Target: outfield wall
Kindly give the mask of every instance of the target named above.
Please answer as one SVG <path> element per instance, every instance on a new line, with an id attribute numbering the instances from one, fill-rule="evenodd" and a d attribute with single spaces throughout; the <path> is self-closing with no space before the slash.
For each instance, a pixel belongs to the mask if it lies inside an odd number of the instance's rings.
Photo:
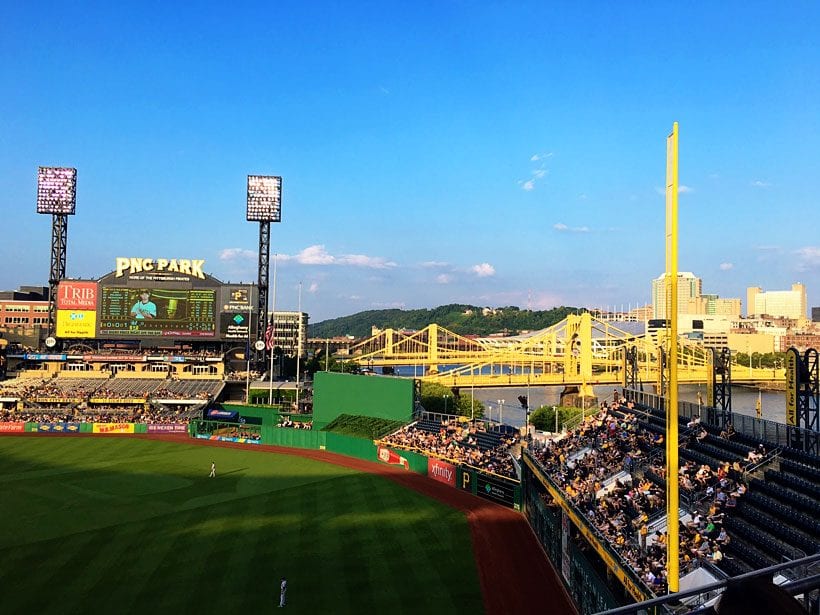
<path id="1" fill-rule="evenodd" d="M 176 435 L 190 433 L 189 425 L 184 423 L 168 424 L 122 423 L 95 423 L 61 422 L 40 423 L 32 422 L 9 422 L 0 424 L 0 434 L 7 433 L 35 433 L 64 435 L 69 434 L 129 434 Z"/>
<path id="2" fill-rule="evenodd" d="M 477 468 L 459 465 L 412 451 L 381 445 L 372 440 L 324 431 L 280 428 L 272 424 L 262 426 L 261 440 L 255 440 L 194 433 L 194 424 L 92 423 L 55 423 L 9 422 L 0 424 L 0 435 L 7 433 L 33 433 L 63 435 L 72 434 L 125 434 L 178 435 L 184 433 L 199 439 L 211 439 L 249 444 L 265 444 L 285 447 L 327 451 L 374 462 L 396 465 L 480 497 L 520 511 L 521 489 L 517 481 L 484 472 Z"/>
<path id="3" fill-rule="evenodd" d="M 367 376 L 330 372 L 317 372 L 314 376 L 313 410 L 314 426 L 320 429 L 342 414 L 374 417 L 409 422 L 412 418 L 414 403 L 414 381 L 410 379 L 373 375 Z"/>

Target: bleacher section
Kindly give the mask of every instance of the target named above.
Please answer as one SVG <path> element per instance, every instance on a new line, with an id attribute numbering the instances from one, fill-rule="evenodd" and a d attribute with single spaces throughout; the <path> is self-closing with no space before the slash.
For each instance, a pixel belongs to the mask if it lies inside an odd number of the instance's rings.
<path id="1" fill-rule="evenodd" d="M 690 419 L 679 417 L 682 482 L 693 485 L 687 490 L 681 488 L 681 502 L 691 508 L 680 510 L 681 536 L 681 570 L 686 570 L 690 558 L 699 560 L 702 566 L 716 566 L 731 576 L 820 552 L 820 459 L 797 450 L 780 448 L 775 444 L 736 434 L 729 438 L 720 436 L 722 429 L 702 424 L 687 425 Z M 599 488 L 591 497 L 586 485 L 594 468 L 584 459 L 591 454 L 594 460 L 615 437 L 628 473 L 624 473 L 610 453 L 607 458 L 608 468 L 618 470 L 618 485 L 657 485 L 664 494 L 665 420 L 663 411 L 638 404 L 621 404 L 591 418 L 545 455 L 533 451 L 547 472 L 575 503 L 588 513 L 588 522 L 599 531 L 612 523 L 612 503 L 603 509 L 599 505 L 609 490 Z M 639 562 L 635 570 L 642 575 L 645 571 L 634 545 L 638 538 L 633 527 L 637 514 L 628 510 L 632 504 L 629 499 L 625 506 L 616 504 L 615 511 L 624 518 L 604 533 L 615 550 L 627 554 L 628 561 Z M 650 443 L 649 449 L 641 449 L 638 464 L 624 452 L 637 442 Z M 653 525 L 656 514 L 644 509 L 652 529 L 667 527 L 661 518 Z M 706 480 L 690 481 L 696 469 L 707 467 Z M 594 478 L 599 487 L 612 477 L 600 473 L 600 462 Z M 710 550 L 698 552 L 697 546 L 709 540 Z M 702 521 L 692 525 L 690 512 Z M 579 475 L 575 464 L 588 466 Z M 620 542 L 622 531 L 628 538 L 620 548 Z M 726 539 L 717 540 L 724 528 Z M 612 431 L 612 421 L 618 422 L 616 430 Z M 721 556 L 711 557 L 718 548 Z"/>
<path id="2" fill-rule="evenodd" d="M 401 448 L 415 449 L 425 454 L 431 454 L 458 463 L 463 463 L 491 471 L 506 477 L 517 478 L 518 474 L 510 456 L 510 449 L 517 444 L 519 436 L 516 428 L 505 425 L 487 425 L 480 423 L 465 422 L 454 416 L 443 422 L 431 415 L 423 414 L 415 423 L 406 426 L 384 437 L 380 442 Z"/>

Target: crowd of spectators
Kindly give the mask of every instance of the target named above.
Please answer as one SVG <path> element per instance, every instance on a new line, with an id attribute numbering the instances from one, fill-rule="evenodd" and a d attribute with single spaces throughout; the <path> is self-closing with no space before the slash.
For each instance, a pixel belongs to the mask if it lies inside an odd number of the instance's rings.
<path id="1" fill-rule="evenodd" d="M 261 440 L 261 433 L 258 431 L 249 429 L 245 427 L 230 427 L 220 429 L 210 433 L 214 436 L 232 438 L 240 438 L 257 441 Z"/>
<path id="2" fill-rule="evenodd" d="M 666 592 L 666 532 L 649 533 L 650 519 L 665 509 L 665 470 L 660 453 L 664 447 L 662 435 L 642 427 L 631 402 L 601 406 L 597 414 L 587 417 L 579 427 L 557 440 L 533 448 L 532 452 L 550 476 L 564 491 L 566 496 L 579 508 L 605 541 L 613 547 L 656 594 Z M 714 470 L 708 465 L 687 461 L 680 466 L 678 482 L 690 503 L 703 502 L 704 510 L 693 509 L 689 523 L 681 523 L 679 532 L 681 572 L 685 572 L 701 561 L 719 562 L 724 558 L 723 549 L 730 539 L 722 525 L 725 510 L 736 506 L 737 499 L 745 493 L 742 464 L 723 462 Z M 699 439 L 703 430 L 696 420 L 687 426 L 688 438 Z M 765 455 L 765 451 L 752 452 Z"/>
<path id="3" fill-rule="evenodd" d="M 300 429 L 307 430 L 311 430 L 313 425 L 313 421 L 296 421 L 292 420 L 289 416 L 284 415 L 279 417 L 279 420 L 276 427 L 285 428 Z"/>
<path id="4" fill-rule="evenodd" d="M 154 407 L 146 408 L 142 405 L 123 405 L 112 407 L 108 406 L 80 409 L 53 409 L 33 411 L 0 410 L 0 422 L 22 422 L 45 423 L 71 422 L 76 423 L 135 423 L 158 424 L 187 423 L 189 418 L 185 409 L 161 409 Z"/>
<path id="5" fill-rule="evenodd" d="M 435 433 L 421 428 L 416 424 L 408 425 L 382 439 L 382 443 L 406 449 L 416 449 L 426 454 L 430 454 L 453 462 L 477 467 L 506 477 L 517 478 L 516 472 L 511 455 L 511 450 L 519 441 L 518 435 L 499 434 L 497 445 L 491 448 L 481 446 L 479 433 L 489 433 L 483 423 L 460 422 L 455 419 L 442 421 L 439 428 Z"/>

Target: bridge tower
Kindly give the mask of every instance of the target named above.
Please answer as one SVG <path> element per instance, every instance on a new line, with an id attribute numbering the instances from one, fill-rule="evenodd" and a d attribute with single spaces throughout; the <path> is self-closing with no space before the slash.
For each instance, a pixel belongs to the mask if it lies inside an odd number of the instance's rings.
<path id="1" fill-rule="evenodd" d="M 732 385 L 731 370 L 731 349 L 724 347 L 719 351 L 715 348 L 711 348 L 708 357 L 708 366 L 707 377 L 709 381 L 707 388 L 707 404 L 710 414 L 715 408 L 716 416 L 708 416 L 709 423 L 725 427 L 727 423 L 732 421 L 732 406 L 731 389 Z"/>
<path id="2" fill-rule="evenodd" d="M 791 430 L 791 446 L 815 455 L 820 453 L 820 401 L 820 363 L 817 349 L 807 349 L 802 357 L 797 349 L 792 347 L 788 350 L 786 355 L 787 373 L 786 418 L 787 424 L 802 428 L 802 430 Z"/>
<path id="3" fill-rule="evenodd" d="M 561 404 L 574 405 L 585 408 L 596 407 L 598 402 L 590 383 L 592 379 L 593 350 L 592 343 L 592 319 L 590 313 L 585 312 L 579 315 L 568 315 L 566 321 L 564 357 L 564 362 L 563 366 L 566 379 L 573 380 L 580 375 L 581 381 L 580 386 L 566 387 L 561 395 Z"/>

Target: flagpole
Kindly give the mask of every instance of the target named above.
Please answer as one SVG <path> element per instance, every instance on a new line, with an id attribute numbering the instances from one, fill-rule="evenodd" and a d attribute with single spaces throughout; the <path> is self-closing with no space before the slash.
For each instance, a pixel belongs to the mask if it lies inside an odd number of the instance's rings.
<path id="1" fill-rule="evenodd" d="M 276 295 L 277 267 L 277 260 L 278 254 L 274 253 L 274 266 L 273 283 L 272 296 L 271 319 L 269 326 L 271 327 L 271 333 L 269 346 L 268 350 L 270 354 L 269 381 L 269 405 L 272 405 L 273 395 L 274 354 L 273 350 L 275 346 L 275 317 Z"/>
<path id="2" fill-rule="evenodd" d="M 300 362 L 301 352 L 302 330 L 301 305 L 302 284 L 300 281 L 298 289 L 298 308 L 297 312 L 298 316 L 297 341 L 296 373 L 296 411 L 299 412 L 300 377 Z"/>
<path id="3" fill-rule="evenodd" d="M 252 328 L 252 292 L 253 286 L 251 283 L 249 290 L 248 301 L 249 299 L 248 326 L 248 337 L 246 343 L 246 357 L 247 361 L 246 380 L 246 404 L 250 404 L 249 395 L 250 374 L 251 358 L 251 346 L 250 344 Z"/>

